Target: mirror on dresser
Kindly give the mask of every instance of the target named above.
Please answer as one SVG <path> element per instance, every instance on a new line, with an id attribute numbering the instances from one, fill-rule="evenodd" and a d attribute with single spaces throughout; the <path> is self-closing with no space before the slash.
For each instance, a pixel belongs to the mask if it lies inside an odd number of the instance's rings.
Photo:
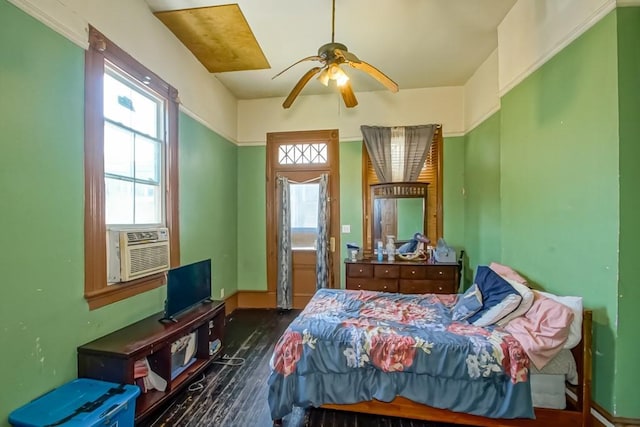
<path id="1" fill-rule="evenodd" d="M 402 211 L 420 209 L 415 205 L 419 204 L 419 200 L 404 198 L 390 198 L 379 197 L 379 201 L 375 206 L 372 196 L 372 188 L 381 183 L 372 159 L 365 144 L 362 146 L 362 196 L 363 216 L 362 220 L 363 230 L 363 257 L 368 258 L 375 257 L 373 251 L 377 239 L 386 240 L 386 235 L 390 234 L 395 236 L 400 240 L 409 240 L 417 230 L 413 230 L 421 220 L 417 215 L 411 215 L 412 222 L 405 221 L 399 222 L 397 217 L 395 223 L 392 217 L 387 216 L 386 210 L 390 209 L 393 214 L 393 203 L 397 204 L 395 209 L 403 215 Z M 422 221 L 424 225 L 423 233 L 434 243 L 443 235 L 443 178 L 443 147 L 442 126 L 437 126 L 434 131 L 431 143 L 423 166 L 416 181 L 411 182 L 411 184 L 428 184 L 428 190 L 424 200 Z M 374 209 L 381 209 L 385 216 L 382 220 L 385 225 L 390 224 L 388 231 L 380 231 L 379 237 L 374 237 L 373 230 Z M 402 179 L 393 182 L 399 184 Z M 396 231 L 392 234 L 390 230 Z M 389 203 L 392 207 L 387 207 Z"/>
<path id="2" fill-rule="evenodd" d="M 398 183 L 376 184 L 370 186 L 371 214 L 371 244 L 370 249 L 372 254 L 377 241 L 386 242 L 388 236 L 393 236 L 396 245 L 409 241 L 416 232 L 429 236 L 427 219 L 428 183 L 412 182 L 410 183 Z"/>

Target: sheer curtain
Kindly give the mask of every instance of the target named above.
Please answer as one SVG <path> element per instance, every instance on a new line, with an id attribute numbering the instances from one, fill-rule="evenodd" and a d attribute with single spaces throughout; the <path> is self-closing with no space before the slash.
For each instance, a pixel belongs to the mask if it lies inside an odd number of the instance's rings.
<path id="1" fill-rule="evenodd" d="M 437 125 L 433 124 L 424 125 L 396 127 L 360 126 L 366 148 L 379 181 L 382 183 L 403 181 L 408 182 L 413 182 L 417 180 L 430 149 L 431 144 Z"/>
<path id="2" fill-rule="evenodd" d="M 318 231 L 316 253 L 317 257 L 316 264 L 316 287 L 317 289 L 330 287 L 331 279 L 330 281 L 331 267 L 329 227 L 330 216 L 328 186 L 328 174 L 322 174 L 319 183 L 318 218 Z"/>
<path id="3" fill-rule="evenodd" d="M 277 287 L 277 308 L 282 309 L 292 309 L 292 264 L 291 241 L 291 224 L 290 201 L 290 187 L 289 180 L 285 177 L 277 176 L 278 209 L 278 228 L 277 232 L 278 240 L 278 247 L 277 260 L 278 264 Z"/>

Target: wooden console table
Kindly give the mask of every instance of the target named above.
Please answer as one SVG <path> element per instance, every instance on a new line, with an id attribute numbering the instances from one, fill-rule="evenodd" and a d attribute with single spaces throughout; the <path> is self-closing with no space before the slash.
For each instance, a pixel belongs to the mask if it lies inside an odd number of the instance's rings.
<path id="1" fill-rule="evenodd" d="M 136 401 L 135 421 L 137 423 L 173 395 L 191 379 L 202 371 L 216 358 L 222 353 L 222 348 L 225 319 L 225 306 L 223 301 L 213 301 L 204 303 L 179 316 L 176 323 L 160 323 L 163 313 L 158 313 L 93 341 L 78 347 L 78 377 L 85 377 L 118 383 L 135 384 L 134 369 L 135 362 L 146 357 L 152 370 L 168 382 L 166 391 L 151 390 L 141 394 Z M 171 344 L 192 332 L 196 334 L 196 343 L 195 360 L 172 380 L 172 363 Z M 210 354 L 211 344 L 220 339 L 220 343 L 215 354 Z"/>
<path id="2" fill-rule="evenodd" d="M 408 293 L 430 293 L 453 294 L 458 292 L 460 279 L 460 264 L 456 263 L 415 262 L 364 260 L 353 261 L 346 259 L 346 288 L 389 292 Z"/>

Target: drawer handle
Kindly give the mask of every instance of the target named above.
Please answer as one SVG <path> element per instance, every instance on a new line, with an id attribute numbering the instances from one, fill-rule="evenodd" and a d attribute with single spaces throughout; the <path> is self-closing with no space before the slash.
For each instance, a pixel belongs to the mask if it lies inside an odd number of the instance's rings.
<path id="1" fill-rule="evenodd" d="M 386 270 L 384 272 L 385 274 L 389 274 L 387 273 L 390 271 Z"/>
<path id="2" fill-rule="evenodd" d="M 443 271 L 439 271 L 438 273 L 439 275 L 443 275 Z"/>
<path id="3" fill-rule="evenodd" d="M 439 291 L 443 291 L 443 287 L 441 286 L 439 286 L 438 289 Z"/>
<path id="4" fill-rule="evenodd" d="M 386 284 L 385 286 L 384 284 L 383 289 L 386 290 L 387 288 Z"/>
<path id="5" fill-rule="evenodd" d="M 359 272 L 362 273 L 363 271 L 362 267 L 360 270 L 359 268 Z"/>
<path id="6" fill-rule="evenodd" d="M 415 275 L 416 273 L 415 269 L 414 271 L 413 269 L 411 272 L 412 275 Z"/>
<path id="7" fill-rule="evenodd" d="M 359 284 L 357 285 L 358 289 L 361 289 L 363 287 L 361 286 L 363 285 Z"/>

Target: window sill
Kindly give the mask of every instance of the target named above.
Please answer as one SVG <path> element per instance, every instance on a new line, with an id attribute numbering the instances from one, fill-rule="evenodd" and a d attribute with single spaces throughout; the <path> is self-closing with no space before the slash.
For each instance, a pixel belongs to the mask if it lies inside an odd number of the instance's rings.
<path id="1" fill-rule="evenodd" d="M 85 298 L 88 302 L 90 310 L 96 309 L 148 291 L 159 287 L 165 284 L 165 273 L 158 273 L 153 275 L 127 282 L 106 286 L 102 289 L 95 291 L 85 293 Z"/>

